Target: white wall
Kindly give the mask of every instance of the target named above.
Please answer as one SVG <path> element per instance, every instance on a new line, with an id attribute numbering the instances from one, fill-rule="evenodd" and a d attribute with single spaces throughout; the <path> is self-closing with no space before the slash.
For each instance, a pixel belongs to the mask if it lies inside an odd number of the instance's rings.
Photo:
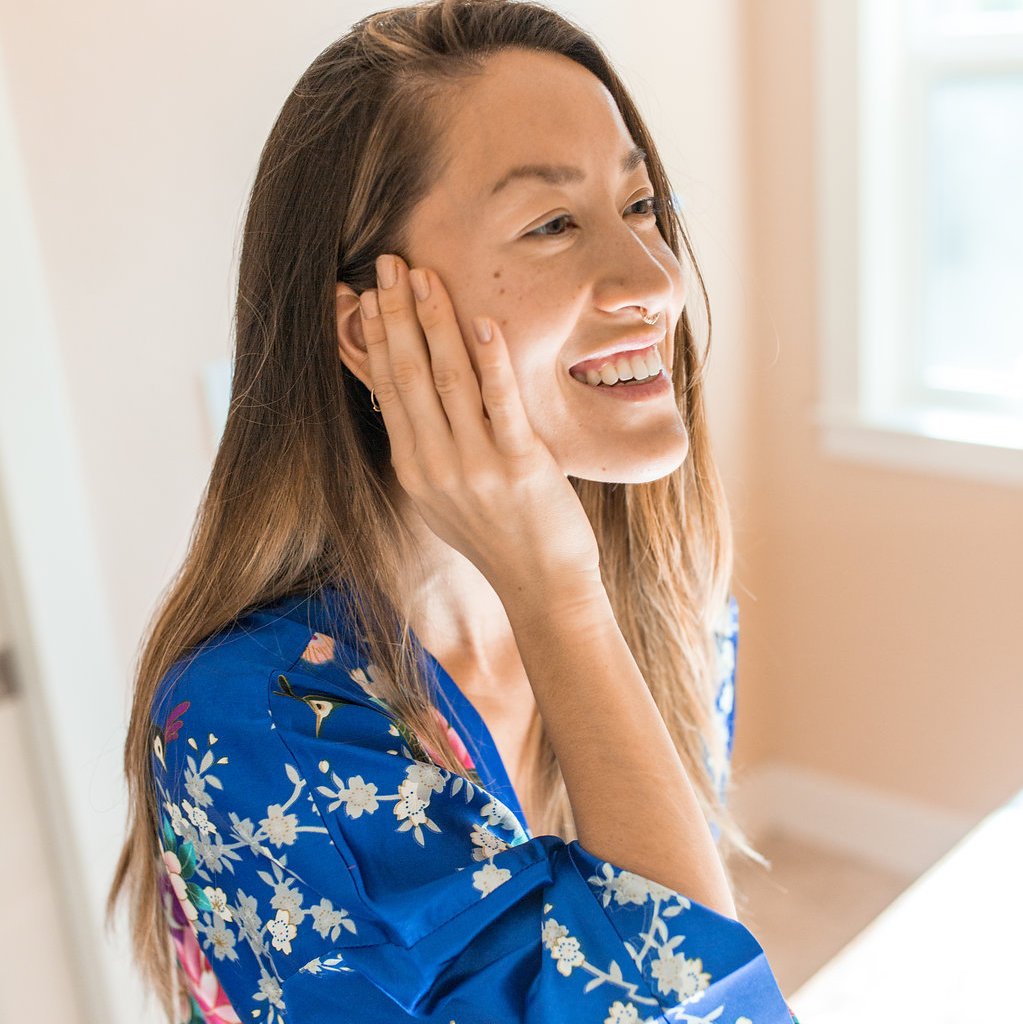
<path id="1" fill-rule="evenodd" d="M 82 637 L 75 649 L 60 643 L 34 673 L 42 750 L 61 752 L 60 786 L 48 803 L 90 894 L 86 902 L 68 900 L 81 945 L 91 936 L 105 956 L 99 991 L 80 995 L 92 1019 L 141 1020 L 137 994 L 117 981 L 124 962 L 98 935 L 98 898 L 108 880 L 119 838 L 118 770 L 129 681 L 137 643 L 160 590 L 181 556 L 212 455 L 201 387 L 202 366 L 228 354 L 234 255 L 243 203 L 265 135 L 292 84 L 314 56 L 355 19 L 380 5 L 354 2 L 246 3 L 189 1 L 171 6 L 113 0 L 82 5 L 56 0 L 0 1 L 0 66 L 7 84 L 8 155 L 25 191 L 7 190 L 12 211 L 20 211 L 21 239 L 4 263 L 20 267 L 30 294 L 13 288 L 9 296 L 22 318 L 0 339 L 0 371 L 29 373 L 17 346 L 30 342 L 39 356 L 29 374 L 18 381 L 26 417 L 38 430 L 19 431 L 12 416 L 0 492 L 18 495 L 17 576 L 10 589 L 22 599 L 23 635 L 33 655 L 60 635 L 73 615 Z M 742 142 L 736 3 L 691 1 L 626 7 L 609 2 L 563 5 L 560 8 L 594 30 L 635 87 L 685 202 L 715 310 L 712 422 L 729 485 L 740 486 L 744 401 L 737 382 L 744 304 Z M 58 418 L 44 416 L 46 402 L 57 403 Z M 39 259 L 20 261 L 23 242 Z M 70 824 L 62 807 L 78 808 Z"/>

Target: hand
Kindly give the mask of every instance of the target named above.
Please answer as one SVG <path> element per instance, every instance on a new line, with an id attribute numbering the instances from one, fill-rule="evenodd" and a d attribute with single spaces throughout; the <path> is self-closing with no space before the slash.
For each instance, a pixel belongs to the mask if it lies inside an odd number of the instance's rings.
<path id="1" fill-rule="evenodd" d="M 391 461 L 396 477 L 433 533 L 473 562 L 503 598 L 502 588 L 524 589 L 531 580 L 548 585 L 599 582 L 599 552 L 593 530 L 572 485 L 528 421 L 500 327 L 490 318 L 476 318 L 477 336 L 472 342 L 479 370 L 477 375 L 447 292 L 436 272 L 420 267 L 414 274 L 429 292 L 421 299 L 413 292 L 409 269 L 399 257 L 383 256 L 377 261 L 379 289 L 365 291 L 360 298 L 361 318 L 373 384 L 390 443 Z M 395 266 L 394 283 L 385 288 L 381 265 L 390 258 Z M 480 341 L 479 327 L 490 327 L 491 341 Z"/>

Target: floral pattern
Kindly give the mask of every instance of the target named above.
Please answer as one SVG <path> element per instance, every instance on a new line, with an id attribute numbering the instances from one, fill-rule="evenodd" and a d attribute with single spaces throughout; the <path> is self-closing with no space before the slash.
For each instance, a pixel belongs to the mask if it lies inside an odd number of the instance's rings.
<path id="1" fill-rule="evenodd" d="M 482 720 L 460 724 L 481 740 L 477 761 L 440 709 L 433 709 L 458 753 L 467 777 L 448 771 L 378 696 L 381 669 L 359 658 L 357 645 L 314 594 L 259 609 L 214 638 L 164 679 L 153 706 L 152 772 L 161 811 L 162 900 L 183 990 L 178 1016 L 182 1024 L 310 1024 L 336 1018 L 337 1005 L 357 1005 L 359 1021 L 429 1020 L 438 1024 L 559 1020 L 600 1024 L 650 1024 L 660 1020 L 737 1024 L 788 1024 L 796 1018 L 787 1007 L 759 944 L 747 929 L 674 891 L 598 858 L 580 844 L 527 833 L 519 809 L 499 800 L 488 787 L 504 769 Z M 733 600 L 718 642 L 723 672 L 716 710 L 731 735 L 736 621 Z M 538 958 L 506 955 L 535 946 Z"/>

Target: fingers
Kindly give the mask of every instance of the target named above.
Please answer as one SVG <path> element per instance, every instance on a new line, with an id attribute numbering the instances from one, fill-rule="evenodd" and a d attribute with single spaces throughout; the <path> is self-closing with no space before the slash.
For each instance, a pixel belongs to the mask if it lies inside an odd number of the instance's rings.
<path id="1" fill-rule="evenodd" d="M 467 347 L 475 342 L 473 338 L 465 339 L 460 329 L 450 297 L 439 276 L 428 268 L 418 268 L 410 272 L 418 319 L 422 326 L 428 348 L 434 388 L 439 396 L 459 451 L 479 454 L 490 441 L 485 425 L 483 404 L 479 384 Z"/>
<path id="2" fill-rule="evenodd" d="M 392 462 L 396 465 L 415 458 L 429 474 L 443 475 L 445 466 L 455 465 L 457 458 L 450 426 L 433 380 L 430 358 L 419 321 L 405 263 L 387 254 L 377 260 L 378 287 L 375 292 L 380 314 L 363 321 L 377 399 L 390 437 Z"/>
<path id="3" fill-rule="evenodd" d="M 504 336 L 498 324 L 490 317 L 478 317 L 473 321 L 477 337 L 489 333 L 490 341 L 477 345 L 476 354 L 480 372 L 480 390 L 483 403 L 490 421 L 495 446 L 503 454 L 512 458 L 527 456 L 532 452 L 535 436 L 521 400 L 521 393 L 511 365 Z"/>
<path id="4" fill-rule="evenodd" d="M 412 466 L 434 485 L 452 485 L 469 468 L 495 449 L 508 456 L 526 456 L 532 451 L 535 438 L 525 412 L 501 330 L 489 317 L 476 318 L 490 325 L 491 341 L 481 345 L 477 336 L 463 338 L 449 294 L 437 273 L 424 267 L 410 272 L 403 260 L 386 254 L 377 260 L 379 287 L 361 295 L 362 322 L 375 392 L 391 442 L 392 463 L 406 471 Z M 474 370 L 467 345 L 473 346 L 479 373 Z"/>

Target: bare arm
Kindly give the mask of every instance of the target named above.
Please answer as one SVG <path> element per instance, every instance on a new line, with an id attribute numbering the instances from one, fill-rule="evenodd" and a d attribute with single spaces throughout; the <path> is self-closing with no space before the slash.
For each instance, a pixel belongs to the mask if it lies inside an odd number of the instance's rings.
<path id="1" fill-rule="evenodd" d="M 581 844 L 597 856 L 684 894 L 722 914 L 735 919 L 735 907 L 716 846 L 691 783 L 664 722 L 616 620 L 603 584 L 542 587 L 534 581 L 508 584 L 499 588 L 536 700 L 564 776 Z"/>

